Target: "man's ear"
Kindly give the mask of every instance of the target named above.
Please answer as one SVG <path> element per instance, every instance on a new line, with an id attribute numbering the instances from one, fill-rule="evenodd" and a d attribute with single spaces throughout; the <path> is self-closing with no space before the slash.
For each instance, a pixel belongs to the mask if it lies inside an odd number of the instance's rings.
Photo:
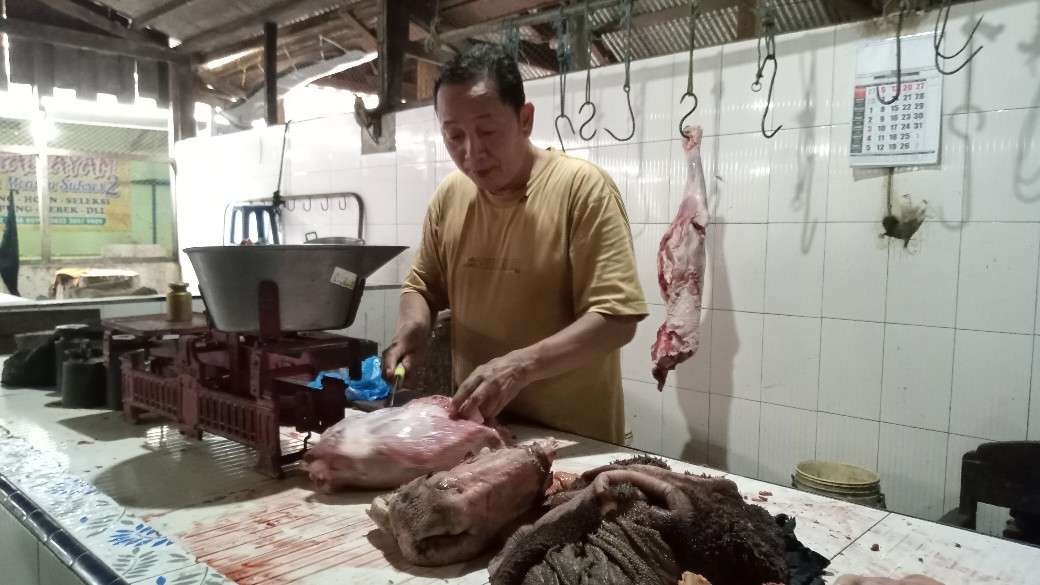
<path id="1" fill-rule="evenodd" d="M 524 135 L 529 138 L 531 135 L 533 130 L 534 112 L 534 105 L 528 101 L 521 108 L 519 112 L 520 126 Z"/>

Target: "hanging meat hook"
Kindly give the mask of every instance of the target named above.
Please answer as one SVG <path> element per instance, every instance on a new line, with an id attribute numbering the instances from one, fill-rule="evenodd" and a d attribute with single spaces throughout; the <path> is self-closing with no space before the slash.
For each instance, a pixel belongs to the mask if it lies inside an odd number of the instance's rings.
<path id="1" fill-rule="evenodd" d="M 910 4 L 909 0 L 900 0 L 900 6 L 897 21 L 896 40 L 896 88 L 894 96 L 889 101 L 881 97 L 880 86 L 876 87 L 877 97 L 879 102 L 884 105 L 891 105 L 897 102 L 901 96 L 902 87 L 901 48 L 902 50 L 901 37 L 904 18 L 906 14 L 910 9 Z"/>
<path id="2" fill-rule="evenodd" d="M 949 76 L 957 73 L 967 66 L 984 47 L 979 47 L 972 52 L 961 65 L 952 70 L 946 70 L 940 63 L 940 59 L 947 60 L 955 58 L 962 54 L 971 44 L 974 37 L 982 22 L 982 16 L 978 19 L 961 48 L 951 54 L 942 53 L 941 47 L 946 34 L 947 26 L 951 9 L 952 0 L 943 0 L 938 12 L 935 26 L 933 30 L 933 46 L 935 50 L 935 62 L 936 68 L 941 74 Z"/>
<path id="3" fill-rule="evenodd" d="M 328 211 L 330 206 L 330 201 L 328 197 L 326 196 L 322 202 L 320 203 L 322 211 Z"/>
<path id="4" fill-rule="evenodd" d="M 587 54 L 586 63 L 587 65 L 585 83 L 585 100 L 579 108 L 579 115 L 582 115 L 587 106 L 591 106 L 591 115 L 579 126 L 579 136 L 586 141 L 591 141 L 595 136 L 597 131 L 594 127 L 591 134 L 587 136 L 585 134 L 585 129 L 592 121 L 596 117 L 597 109 L 591 98 L 592 41 L 590 37 L 587 43 Z M 586 0 L 584 8 L 584 20 L 587 29 L 590 23 L 589 16 L 589 0 Z"/>
<path id="5" fill-rule="evenodd" d="M 303 210 L 303 211 L 308 212 L 311 210 L 312 206 L 311 200 L 309 199 L 304 199 L 301 206 Z"/>
<path id="6" fill-rule="evenodd" d="M 758 59 L 758 66 L 755 79 L 751 87 L 752 91 L 758 93 L 762 88 L 762 81 L 766 65 L 772 63 L 772 70 L 766 102 L 761 121 L 761 132 L 765 138 L 772 139 L 782 128 L 781 124 L 771 131 L 766 131 L 766 122 L 771 106 L 777 73 L 778 63 L 776 58 L 775 39 L 776 26 L 775 7 L 771 2 L 763 4 L 763 10 L 761 16 L 761 26 L 762 32 L 758 39 L 757 47 Z M 766 56 L 762 58 L 762 46 L 764 40 L 766 48 Z"/>
<path id="7" fill-rule="evenodd" d="M 346 210 L 348 206 L 347 203 L 347 197 L 345 196 L 340 196 L 339 200 L 338 201 L 338 206 L 340 210 Z"/>
<path id="8" fill-rule="evenodd" d="M 557 55 L 560 71 L 559 81 L 560 103 L 560 112 L 554 120 L 555 129 L 562 151 L 566 152 L 564 141 L 560 129 L 561 119 L 566 121 L 572 135 L 576 133 L 572 121 L 566 113 L 566 77 L 570 60 L 567 25 L 563 10 L 565 5 L 561 2 L 560 9 L 560 14 L 555 24 L 557 39 Z"/>
<path id="9" fill-rule="evenodd" d="M 631 78 L 630 74 L 631 54 L 631 26 L 632 0 L 626 0 L 624 9 L 623 20 L 625 32 L 625 56 L 624 65 L 625 75 L 623 87 L 629 114 L 631 130 L 627 137 L 620 138 L 616 135 L 608 128 L 605 131 L 617 141 L 624 142 L 629 140 L 635 135 L 636 125 L 634 113 L 631 100 Z"/>
<path id="10" fill-rule="evenodd" d="M 679 132 L 682 137 L 687 137 L 684 130 L 687 119 L 695 112 L 699 104 L 699 99 L 693 90 L 693 58 L 695 46 L 695 31 L 699 8 L 700 0 L 692 0 L 690 4 L 689 31 L 689 45 L 688 66 L 687 87 L 686 92 L 680 97 L 680 105 L 689 97 L 693 97 L 693 106 L 681 119 L 679 125 Z"/>
<path id="11" fill-rule="evenodd" d="M 295 201 L 290 199 L 287 199 L 284 205 L 285 209 L 291 212 L 295 210 Z"/>

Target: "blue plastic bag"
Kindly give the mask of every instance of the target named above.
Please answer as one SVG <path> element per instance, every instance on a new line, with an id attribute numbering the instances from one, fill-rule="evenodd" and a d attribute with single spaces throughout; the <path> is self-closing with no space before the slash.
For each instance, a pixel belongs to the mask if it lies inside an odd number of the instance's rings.
<path id="1" fill-rule="evenodd" d="M 323 377 L 329 377 L 344 381 L 347 387 L 346 392 L 347 399 L 352 401 L 365 400 L 380 400 L 388 396 L 390 387 L 382 377 L 381 360 L 379 356 L 372 356 L 362 362 L 362 370 L 360 379 L 351 379 L 346 368 L 336 370 L 321 372 L 308 386 L 315 389 L 321 389 Z"/>

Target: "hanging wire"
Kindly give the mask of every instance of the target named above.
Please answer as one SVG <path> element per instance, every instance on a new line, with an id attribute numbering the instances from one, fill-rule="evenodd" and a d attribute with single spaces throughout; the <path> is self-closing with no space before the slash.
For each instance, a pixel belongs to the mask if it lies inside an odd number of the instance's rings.
<path id="1" fill-rule="evenodd" d="M 896 103 L 901 96 L 902 88 L 902 66 L 901 62 L 902 54 L 902 45 L 901 38 L 904 19 L 907 13 L 912 9 L 910 0 L 899 0 L 899 9 L 897 18 L 896 43 L 896 87 L 894 95 L 889 101 L 881 97 L 881 86 L 876 87 L 877 98 L 880 103 L 884 105 L 891 105 Z"/>
<path id="2" fill-rule="evenodd" d="M 554 123 L 555 129 L 562 151 L 566 152 L 564 141 L 560 129 L 560 121 L 566 121 L 571 133 L 576 134 L 572 121 L 566 113 L 566 77 L 570 62 L 569 30 L 564 12 L 565 4 L 561 3 L 558 17 L 554 24 L 557 41 L 556 49 L 560 72 L 559 78 L 560 112 L 556 117 Z"/>
<path id="3" fill-rule="evenodd" d="M 612 132 L 609 128 L 605 129 L 615 140 L 623 142 L 630 140 L 635 135 L 635 118 L 631 100 L 631 77 L 630 73 L 631 55 L 631 32 L 632 0 L 626 0 L 624 6 L 623 19 L 625 55 L 624 62 L 624 69 L 625 73 L 623 89 L 626 97 L 626 101 L 630 119 L 631 130 L 627 137 L 620 138 Z"/>
<path id="4" fill-rule="evenodd" d="M 579 126 L 579 136 L 586 141 L 591 141 L 595 136 L 597 131 L 594 127 L 592 131 L 587 137 L 585 134 L 585 128 L 592 122 L 596 115 L 597 109 L 591 98 L 591 80 L 592 58 L 592 34 L 589 28 L 591 24 L 589 6 L 589 0 L 585 0 L 583 16 L 588 37 L 586 42 L 587 50 L 586 61 L 587 65 L 585 83 L 585 100 L 578 109 L 581 116 L 587 107 L 591 107 L 591 113 L 588 118 Z"/>
<path id="5" fill-rule="evenodd" d="M 439 33 L 440 17 L 440 0 L 435 0 L 434 5 L 434 15 L 430 22 L 429 29 L 429 33 L 427 37 L 424 41 L 424 47 L 428 52 L 432 52 L 440 47 Z"/>
<path id="6" fill-rule="evenodd" d="M 511 20 L 504 25 L 503 37 L 504 37 L 503 45 L 507 52 L 513 57 L 514 61 L 517 61 L 519 57 L 520 37 L 520 30 L 515 21 Z"/>
<path id="7" fill-rule="evenodd" d="M 690 5 L 689 28 L 689 45 L 687 86 L 686 91 L 680 98 L 680 105 L 689 97 L 693 97 L 693 106 L 681 119 L 679 125 L 679 132 L 682 137 L 687 137 L 684 128 L 687 120 L 696 110 L 699 104 L 699 100 L 694 91 L 693 83 L 695 36 L 695 31 L 697 20 L 699 14 L 700 0 L 691 0 Z"/>
<path id="8" fill-rule="evenodd" d="M 951 54 L 944 54 L 941 49 L 942 44 L 946 34 L 947 26 L 952 5 L 952 0 L 943 0 L 937 15 L 936 22 L 933 32 L 933 45 L 935 52 L 935 62 L 936 68 L 941 74 L 949 76 L 957 73 L 966 67 L 982 49 L 982 45 L 973 51 L 962 64 L 952 70 L 947 70 L 940 64 L 940 60 L 948 60 L 960 56 L 972 43 L 974 37 L 982 22 L 982 16 L 978 19 L 961 48 Z"/>
<path id="9" fill-rule="evenodd" d="M 775 46 L 775 34 L 777 29 L 776 8 L 772 1 L 762 2 L 762 9 L 760 17 L 761 32 L 757 42 L 758 65 L 755 80 L 751 87 L 752 91 L 759 92 L 762 88 L 762 81 L 766 65 L 772 63 L 772 70 L 766 102 L 761 121 L 761 132 L 765 138 L 771 139 L 780 131 L 782 125 L 777 126 L 773 131 L 766 131 L 766 122 L 771 106 L 777 73 L 778 65 Z M 762 46 L 764 42 L 766 49 L 765 57 L 762 56 Z"/>

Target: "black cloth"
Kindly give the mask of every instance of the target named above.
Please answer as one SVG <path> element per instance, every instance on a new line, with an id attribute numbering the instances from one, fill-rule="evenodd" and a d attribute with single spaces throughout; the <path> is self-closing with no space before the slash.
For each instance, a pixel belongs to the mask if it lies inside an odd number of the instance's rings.
<path id="1" fill-rule="evenodd" d="M 780 513 L 774 518 L 783 531 L 783 537 L 786 547 L 785 556 L 788 564 L 790 585 L 825 585 L 822 577 L 824 569 L 831 563 L 826 557 L 808 548 L 797 539 L 795 535 L 796 520 Z"/>
<path id="2" fill-rule="evenodd" d="M 20 266 L 19 255 L 19 245 L 16 218 L 15 198 L 16 190 L 11 190 L 9 194 L 8 209 L 3 236 L 0 242 L 0 278 L 11 294 L 20 297 L 18 290 L 18 275 Z"/>

